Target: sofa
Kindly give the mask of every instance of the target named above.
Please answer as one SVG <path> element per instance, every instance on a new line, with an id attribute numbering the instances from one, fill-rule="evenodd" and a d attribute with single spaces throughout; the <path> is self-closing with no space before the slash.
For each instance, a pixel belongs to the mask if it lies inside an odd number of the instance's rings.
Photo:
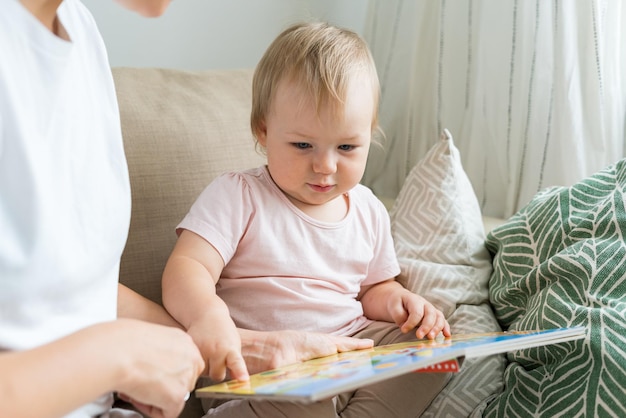
<path id="1" fill-rule="evenodd" d="M 584 340 L 466 361 L 422 416 L 464 417 L 469 416 L 626 416 L 626 338 L 626 243 L 626 212 L 624 208 L 626 184 L 626 164 L 619 163 L 571 187 L 553 187 L 539 193 L 530 203 L 507 221 L 483 217 L 450 132 L 444 131 L 439 138 L 427 138 L 433 148 L 414 166 L 397 198 L 384 200 L 389 209 L 394 240 L 402 271 L 399 282 L 429 299 L 445 312 L 454 333 L 546 328 L 579 325 L 589 328 Z M 260 166 L 265 160 L 255 149 L 249 123 L 252 69 L 191 71 L 153 68 L 113 68 L 132 190 L 132 215 L 128 241 L 121 261 L 120 282 L 156 302 L 161 304 L 161 273 L 176 240 L 175 227 L 207 184 L 221 172 Z M 192 395 L 181 416 L 185 418 L 203 416 L 200 401 Z"/>

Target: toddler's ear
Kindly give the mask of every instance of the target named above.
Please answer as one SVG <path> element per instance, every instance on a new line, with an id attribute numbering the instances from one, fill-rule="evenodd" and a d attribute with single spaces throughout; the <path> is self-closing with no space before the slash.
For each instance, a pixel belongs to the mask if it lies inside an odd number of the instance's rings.
<path id="1" fill-rule="evenodd" d="M 257 127 L 256 128 L 255 132 L 255 136 L 260 146 L 264 147 L 266 146 L 267 136 L 267 129 L 265 121 L 261 121 Z"/>

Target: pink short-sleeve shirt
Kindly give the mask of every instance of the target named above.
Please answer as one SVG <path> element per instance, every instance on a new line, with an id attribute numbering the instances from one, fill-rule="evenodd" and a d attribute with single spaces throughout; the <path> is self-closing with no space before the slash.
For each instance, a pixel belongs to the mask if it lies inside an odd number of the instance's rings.
<path id="1" fill-rule="evenodd" d="M 212 182 L 201 194 L 177 228 L 190 230 L 206 239 L 222 256 L 225 266 L 217 285 L 218 294 L 228 306 L 232 317 L 238 327 L 263 331 L 288 329 L 323 332 L 338 335 L 351 335 L 372 322 L 363 315 L 361 303 L 355 299 L 362 285 L 370 285 L 395 277 L 400 271 L 393 244 L 387 210 L 368 188 L 359 184 L 349 192 L 349 212 L 340 222 L 322 222 L 309 217 L 292 204 L 272 180 L 265 166 L 247 171 L 224 174 Z"/>

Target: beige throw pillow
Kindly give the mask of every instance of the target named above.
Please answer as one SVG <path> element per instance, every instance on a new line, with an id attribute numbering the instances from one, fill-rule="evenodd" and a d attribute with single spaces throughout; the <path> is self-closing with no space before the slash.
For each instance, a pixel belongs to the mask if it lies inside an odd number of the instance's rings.
<path id="1" fill-rule="evenodd" d="M 431 301 L 449 317 L 460 303 L 480 304 L 488 301 L 487 283 L 492 269 L 490 256 L 484 244 L 485 234 L 480 209 L 471 184 L 463 169 L 458 149 L 454 146 L 452 137 L 446 129 L 436 144 L 408 175 L 396 201 L 391 210 L 392 230 L 402 270 L 400 281 L 406 287 Z"/>
<path id="2" fill-rule="evenodd" d="M 471 184 L 462 166 L 460 156 L 447 129 L 438 141 L 410 172 L 390 212 L 392 232 L 401 269 L 399 280 L 406 288 L 424 297 L 444 312 L 455 334 L 465 333 L 501 331 L 488 302 L 487 284 L 492 271 L 491 258 L 485 247 L 485 234 L 479 205 Z M 466 360 L 458 372 L 422 416 L 468 416 L 472 414 L 480 415 L 489 400 L 502 390 L 502 376 L 504 368 L 504 355 Z"/>

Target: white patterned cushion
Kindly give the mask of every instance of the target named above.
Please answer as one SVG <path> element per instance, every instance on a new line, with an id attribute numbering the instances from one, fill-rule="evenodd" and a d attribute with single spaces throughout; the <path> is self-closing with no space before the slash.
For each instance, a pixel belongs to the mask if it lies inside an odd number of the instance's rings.
<path id="1" fill-rule="evenodd" d="M 501 330 L 488 302 L 487 282 L 492 271 L 491 258 L 484 245 L 485 235 L 480 209 L 471 184 L 462 166 L 459 153 L 448 130 L 443 132 L 440 139 L 410 172 L 390 212 L 394 241 L 402 271 L 399 280 L 405 287 L 426 298 L 444 312 L 454 333 L 488 332 Z M 504 355 L 466 360 L 461 368 L 422 416 L 468 416 L 474 413 L 479 414 L 490 399 L 502 390 L 502 376 L 504 369 Z"/>

